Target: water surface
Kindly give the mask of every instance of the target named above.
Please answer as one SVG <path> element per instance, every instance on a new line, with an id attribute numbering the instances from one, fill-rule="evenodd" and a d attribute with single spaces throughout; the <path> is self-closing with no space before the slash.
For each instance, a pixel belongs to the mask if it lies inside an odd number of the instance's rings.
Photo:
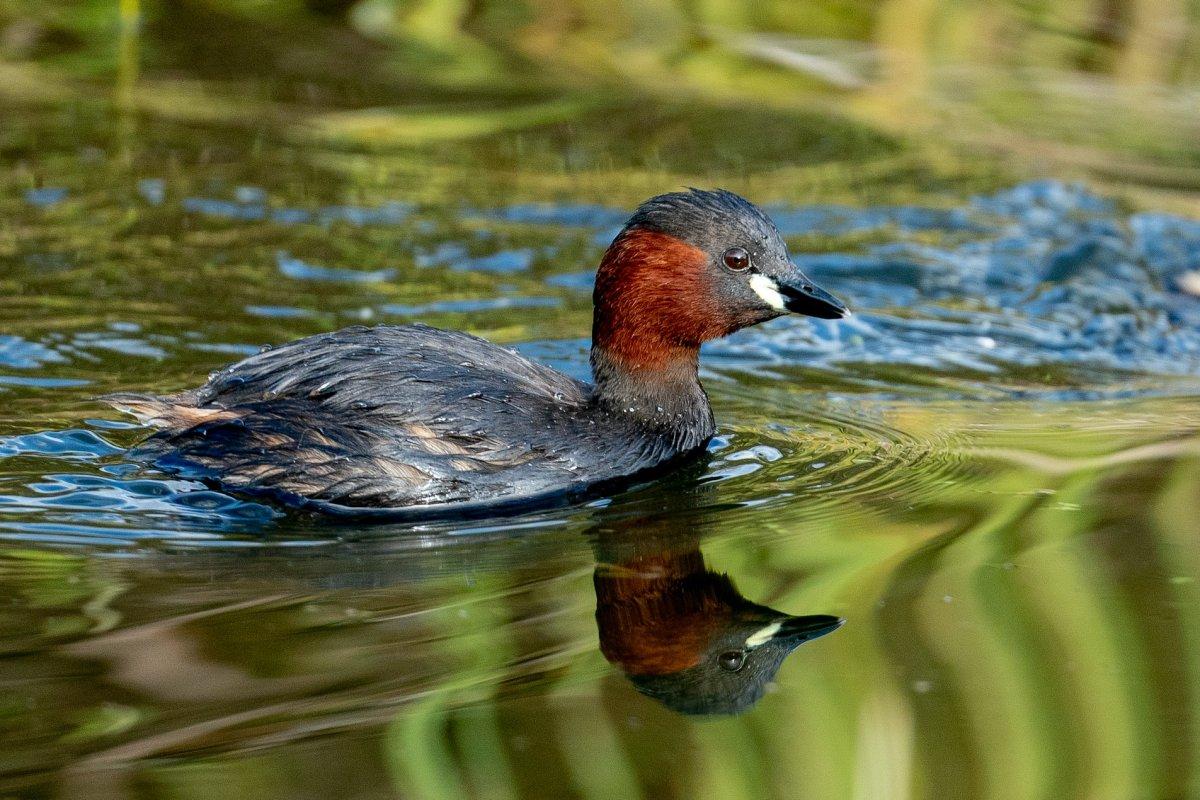
<path id="1" fill-rule="evenodd" d="M 1096 63 L 1052 61 L 1015 102 L 986 62 L 950 69 L 938 39 L 914 107 L 972 122 L 935 135 L 883 122 L 897 78 L 872 60 L 894 23 L 809 22 L 831 42 L 748 34 L 786 23 L 729 14 L 669 59 L 647 42 L 616 81 L 578 70 L 574 36 L 607 41 L 606 27 L 519 28 L 520 59 L 499 42 L 444 32 L 429 18 L 417 38 L 392 39 L 380 2 L 350 18 L 189 4 L 140 10 L 141 26 L 76 23 L 7 10 L 0 116 L 0 794 L 24 797 L 398 797 L 1177 798 L 1195 794 L 1200 767 L 1200 225 L 1189 91 L 1135 47 L 1088 50 Z M 419 322 L 470 330 L 586 378 L 592 268 L 638 199 L 689 184 L 729 186 L 768 207 L 804 270 L 856 309 L 845 323 L 784 318 L 705 348 L 703 376 L 721 429 L 704 461 L 679 475 L 576 507 L 466 523 L 352 526 L 288 512 L 155 472 L 126 453 L 147 432 L 91 398 L 115 390 L 174 392 L 264 345 L 347 325 Z M 764 627 L 768 613 L 846 619 L 759 675 L 685 672 L 692 656 L 740 625 Z M 1122 114 L 1134 66 L 1163 82 L 1139 107 L 1159 133 Z M 1018 131 L 1033 117 L 1063 149 L 1051 157 Z M 1000 28 L 1028 21 L 1004 5 Z M 658 63 L 662 87 L 637 76 Z M 1007 123 L 1000 145 L 979 132 Z"/>

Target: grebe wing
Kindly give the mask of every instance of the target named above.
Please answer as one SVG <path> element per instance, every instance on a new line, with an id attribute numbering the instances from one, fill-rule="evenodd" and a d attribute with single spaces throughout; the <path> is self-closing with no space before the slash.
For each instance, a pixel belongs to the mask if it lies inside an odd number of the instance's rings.
<path id="1" fill-rule="evenodd" d="M 403 326 L 354 327 L 297 340 L 244 359 L 213 375 L 195 394 L 198 404 L 228 405 L 280 397 L 304 397 L 318 400 L 326 407 L 350 408 L 400 402 L 425 403 L 449 402 L 476 391 L 515 392 L 566 402 L 586 402 L 588 387 L 558 371 L 532 361 L 511 350 L 466 333 L 416 324 Z"/>
<path id="2" fill-rule="evenodd" d="M 475 336 L 419 326 L 349 329 L 293 342 L 251 357 L 222 370 L 197 390 L 163 398 L 118 394 L 105 399 L 162 429 L 139 447 L 139 454 L 174 472 L 210 480 L 231 489 L 356 506 L 399 506 L 487 499 L 537 491 L 579 480 L 580 465 L 565 446 L 588 400 L 588 386 Z"/>

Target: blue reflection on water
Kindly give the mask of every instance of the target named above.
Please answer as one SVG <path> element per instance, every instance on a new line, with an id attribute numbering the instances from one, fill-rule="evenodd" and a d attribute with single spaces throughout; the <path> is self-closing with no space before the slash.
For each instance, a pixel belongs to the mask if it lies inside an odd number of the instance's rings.
<path id="1" fill-rule="evenodd" d="M 52 206 L 62 202 L 67 199 L 69 193 L 67 189 L 62 187 L 41 187 L 43 188 L 30 189 L 25 192 L 25 196 L 26 202 L 33 206 L 44 207 Z"/>
<path id="2" fill-rule="evenodd" d="M 1111 396 L 1158 390 L 1150 380 L 1143 388 L 1122 388 L 1125 371 L 1184 377 L 1200 372 L 1200 222 L 1162 213 L 1123 214 L 1115 204 L 1076 185 L 1043 180 L 974 199 L 955 209 L 800 207 L 772 209 L 800 267 L 851 303 L 856 315 L 836 323 L 788 316 L 705 347 L 705 380 L 727 382 L 739 370 L 770 378 L 775 367 L 802 367 L 852 379 L 873 365 L 908 368 L 913 376 L 974 371 L 980 386 L 1018 366 L 1058 364 L 1113 371 Z M 52 542 L 106 542 L 158 536 L 200 541 L 243 531 L 261 532 L 279 513 L 265 505 L 234 498 L 197 483 L 154 474 L 127 460 L 122 437 L 138 438 L 125 424 L 95 420 L 85 426 L 0 437 L 0 458 L 7 462 L 0 484 L 0 536 Z M 514 274 L 506 285 L 490 285 L 497 296 L 407 304 L 374 299 L 354 307 L 364 319 L 380 314 L 420 320 L 424 315 L 558 308 L 568 295 L 590 291 L 595 275 L 577 260 L 557 265 L 564 271 L 536 277 L 527 274 L 548 247 L 501 248 L 473 257 L 471 251 L 502 238 L 485 230 L 454 234 L 425 218 L 407 255 L 420 267 Z M 135 323 L 114 322 L 102 330 L 47 334 L 41 342 L 11 335 L 0 335 L 0 364 L 19 374 L 0 374 L 0 387 L 64 388 L 88 383 L 82 378 L 42 373 L 52 367 L 96 359 L 95 351 L 158 359 L 176 358 L 181 347 L 240 356 L 256 352 L 258 343 L 209 341 L 194 330 L 175 337 L 145 332 Z M 335 220 L 355 224 L 399 224 L 415 211 L 399 202 L 370 210 L 329 206 L 315 212 L 278 207 L 257 187 L 238 187 L 232 200 L 183 199 L 181 209 L 228 219 L 292 223 Z M 582 228 L 596 260 L 627 212 L 588 205 L 520 205 L 476 214 L 476 223 Z M 275 267 L 293 280 L 357 284 L 392 282 L 398 271 L 318 266 L 279 250 Z M 580 379 L 588 378 L 587 339 L 558 339 L 518 343 L 520 352 Z M 773 462 L 774 452 L 752 446 L 714 462 L 708 480 L 732 480 Z M 880 229 L 884 243 L 844 246 L 831 252 L 806 252 L 806 235 Z M 285 319 L 349 313 L 344 309 L 249 303 L 242 307 L 249 315 Z M 166 203 L 166 185 L 142 180 L 137 190 L 149 204 Z M 1074 398 L 1085 390 L 1049 387 L 1046 397 Z"/>
<path id="3" fill-rule="evenodd" d="M 328 267 L 312 264 L 291 256 L 285 252 L 281 251 L 276 254 L 276 261 L 279 271 L 287 277 L 298 280 L 352 283 L 375 283 L 385 281 L 395 277 L 396 273 L 395 269 L 362 270 Z"/>

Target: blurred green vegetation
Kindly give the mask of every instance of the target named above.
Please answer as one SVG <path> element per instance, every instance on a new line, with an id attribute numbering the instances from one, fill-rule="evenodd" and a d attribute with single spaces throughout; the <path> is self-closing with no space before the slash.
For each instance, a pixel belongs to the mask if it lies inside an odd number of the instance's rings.
<path id="1" fill-rule="evenodd" d="M 460 797 L 1110 798 L 1194 796 L 1200 783 L 1199 425 L 1194 398 L 1070 404 L 934 402 L 918 393 L 954 376 L 899 374 L 880 364 L 859 374 L 711 380 L 709 389 L 731 437 L 781 452 L 751 475 L 726 479 L 681 525 L 703 531 L 711 565 L 729 571 L 747 597 L 796 613 L 841 613 L 848 627 L 793 655 L 757 711 L 738 719 L 687 721 L 637 695 L 596 653 L 588 531 L 629 511 L 636 498 L 533 522 L 518 534 L 422 535 L 393 550 L 385 532 L 292 530 L 326 547 L 245 549 L 173 551 L 169 531 L 131 543 L 98 523 L 94 550 L 44 545 L 73 524 L 26 515 L 43 542 L 0 549 L 0 651 L 8 694 L 0 700 L 0 793 L 101 797 Z M 960 203 L 964 195 L 1028 175 L 1083 176 L 1131 202 L 1196 213 L 1200 178 L 1200 6 L 1194 0 L 690 2 L 307 0 L 82 0 L 69 4 L 0 0 L 0 329 L 38 343 L 131 324 L 163 354 L 146 358 L 98 348 L 38 369 L 39 377 L 89 380 L 83 387 L 5 392 L 0 434 L 66 428 L 98 413 L 86 398 L 116 388 L 182 389 L 238 352 L 189 347 L 284 340 L 360 319 L 360 311 L 456 298 L 545 296 L 562 303 L 539 314 L 432 312 L 421 317 L 507 341 L 576 339 L 588 330 L 589 298 L 544 278 L 591 268 L 600 247 L 587 230 L 469 217 L 460 209 L 562 199 L 621 207 L 685 183 L 729 185 L 761 200 Z M 272 209 L 414 200 L 421 210 L 395 225 L 293 224 L 189 214 L 176 200 L 227 197 L 236 186 L 263 190 Z M 412 255 L 449 240 L 481 247 L 536 250 L 530 269 L 504 275 L 419 268 Z M 369 284 L 282 280 L 274 262 L 281 249 L 320 263 L 396 271 L 397 280 Z M 62 459 L 29 455 L 6 461 L 0 482 L 16 495 L 64 467 Z M 806 250 L 850 250 L 881 231 L 808 237 Z M 22 192 L 44 185 L 69 189 L 60 203 L 35 207 Z M 148 176 L 172 202 L 158 205 L 136 193 Z M 871 377 L 914 400 L 867 397 Z M 248 305 L 312 312 L 291 318 L 250 314 Z M 94 478 L 108 465 L 70 465 Z"/>
<path id="2" fill-rule="evenodd" d="M 30 706 L 0 707 L 0 720 L 31 738 L 11 741 L 0 759 L 11 791 L 33 785 L 51 764 L 64 766 L 54 785 L 62 796 L 187 798 L 229 797 L 579 798 L 1189 797 L 1200 763 L 1200 680 L 1196 488 L 1200 483 L 1200 420 L 1187 400 L 1067 406 L 1075 421 L 1049 429 L 1038 417 L 1062 408 L 904 403 L 868 407 L 876 432 L 905 432 L 887 448 L 865 431 L 817 423 L 807 433 L 766 431 L 760 406 L 721 397 L 761 442 L 791 454 L 751 475 L 722 482 L 679 520 L 682 540 L 700 533 L 711 567 L 730 573 L 746 596 L 796 611 L 835 611 L 850 620 L 844 629 L 793 654 L 778 676 L 779 689 L 742 717 L 702 720 L 680 717 L 633 691 L 596 653 L 588 532 L 662 505 L 653 491 L 621 498 L 607 509 L 582 510 L 557 530 L 526 531 L 519 537 L 429 533 L 419 545 L 389 545 L 387 531 L 371 533 L 343 550 L 159 553 L 107 562 L 27 548 L 0 552 L 0 578 L 23 627 L 42 625 L 42 652 L 9 652 L 12 674 L 29 676 Z M 794 477 L 817 456 L 831 462 L 824 475 Z M 106 629 L 89 610 L 101 605 L 121 621 Z M 83 664 L 104 666 L 94 678 L 77 674 Z M 76 574 L 68 592 L 51 578 Z"/>
<path id="3" fill-rule="evenodd" d="M 1151 186 L 1164 201 L 1189 202 L 1200 183 L 1200 38 L 1195 33 L 1200 10 L 1188 0 L 1087 0 L 991 3 L 907 0 L 810 3 L 672 2 L 426 0 L 161 2 L 88 0 L 67 6 L 19 0 L 0 1 L 0 97 L 13 104 L 112 102 L 127 113 L 190 124 L 219 123 L 267 129 L 302 146 L 392 154 L 379 165 L 435 174 L 437 164 L 477 163 L 481 180 L 513 169 L 560 191 L 608 192 L 624 203 L 644 194 L 642 181 L 629 188 L 628 169 L 653 170 L 659 182 L 729 176 L 792 198 L 839 191 L 887 192 L 908 178 L 978 180 L 995 170 L 1088 175 L 1134 194 Z M 21 145 L 10 140 L 4 150 L 19 156 Z"/>

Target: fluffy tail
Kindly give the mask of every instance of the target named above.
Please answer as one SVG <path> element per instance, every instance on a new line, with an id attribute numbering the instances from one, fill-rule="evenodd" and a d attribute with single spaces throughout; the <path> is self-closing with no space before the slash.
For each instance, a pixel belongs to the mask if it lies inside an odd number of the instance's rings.
<path id="1" fill-rule="evenodd" d="M 201 423 L 219 419 L 232 418 L 237 415 L 220 408 L 200 408 L 195 405 L 195 398 L 188 393 L 163 397 L 137 393 L 114 393 L 102 396 L 97 399 L 135 417 L 143 424 L 166 429 L 185 429 Z"/>

